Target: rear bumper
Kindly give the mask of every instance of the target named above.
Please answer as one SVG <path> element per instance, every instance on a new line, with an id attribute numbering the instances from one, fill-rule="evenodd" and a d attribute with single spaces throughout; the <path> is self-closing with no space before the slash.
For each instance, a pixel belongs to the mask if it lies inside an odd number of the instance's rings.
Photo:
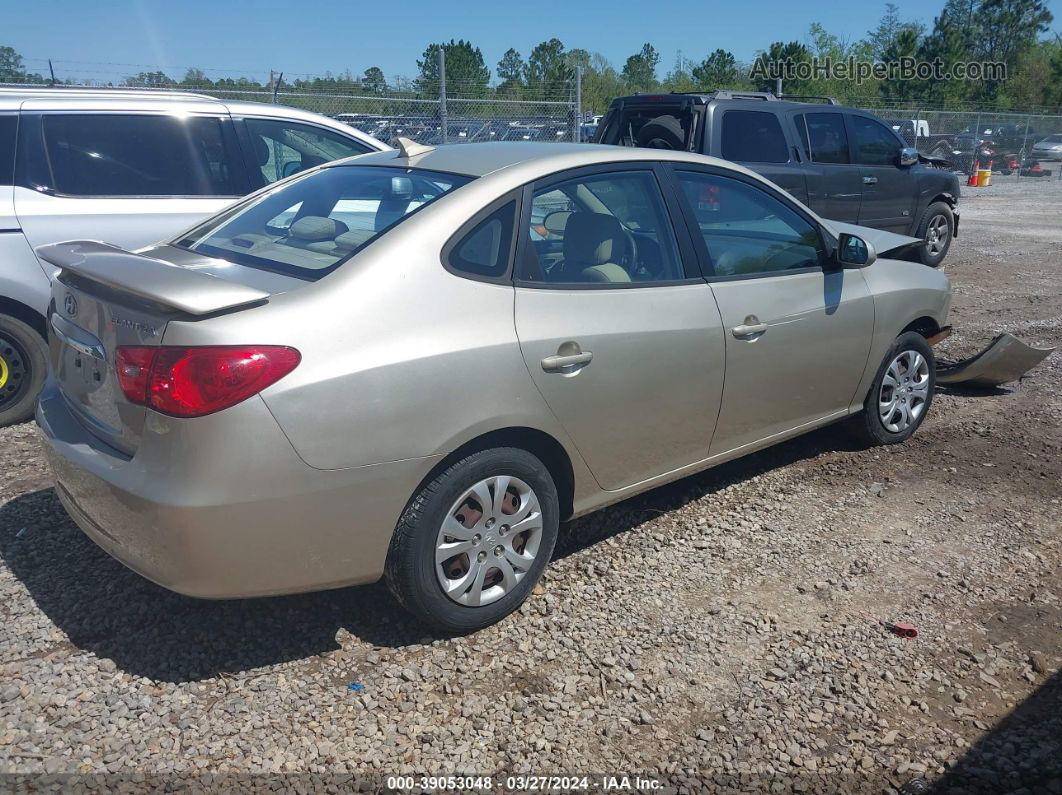
<path id="1" fill-rule="evenodd" d="M 331 471 L 315 470 L 300 460 L 259 397 L 217 414 L 193 420 L 178 420 L 152 415 L 137 453 L 130 459 L 100 443 L 80 425 L 51 381 L 41 395 L 37 417 L 61 502 L 83 532 L 110 555 L 143 576 L 170 590 L 200 598 L 238 598 L 317 590 L 375 581 L 382 575 L 392 533 L 403 507 L 435 459 L 420 459 Z"/>

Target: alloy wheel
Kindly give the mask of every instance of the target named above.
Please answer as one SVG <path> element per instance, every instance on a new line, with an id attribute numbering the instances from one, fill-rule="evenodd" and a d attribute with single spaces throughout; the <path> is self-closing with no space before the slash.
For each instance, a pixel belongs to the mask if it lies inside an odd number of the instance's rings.
<path id="1" fill-rule="evenodd" d="M 543 532 L 543 518 L 537 496 L 528 484 L 516 477 L 500 475 L 481 480 L 467 489 L 451 506 L 437 534 L 435 553 L 435 568 L 437 579 L 444 593 L 454 602 L 471 607 L 487 605 L 500 599 L 512 590 L 532 568 L 537 556 Z"/>
<path id="2" fill-rule="evenodd" d="M 950 226 L 947 218 L 943 215 L 936 215 L 931 219 L 926 232 L 926 246 L 929 253 L 934 256 L 941 254 L 946 248 L 950 234 Z"/>
<path id="3" fill-rule="evenodd" d="M 919 421 L 926 408 L 929 395 L 930 372 L 928 362 L 922 354 L 914 350 L 905 350 L 894 358 L 887 368 L 883 378 L 878 398 L 879 416 L 886 430 L 892 433 L 900 433 Z"/>

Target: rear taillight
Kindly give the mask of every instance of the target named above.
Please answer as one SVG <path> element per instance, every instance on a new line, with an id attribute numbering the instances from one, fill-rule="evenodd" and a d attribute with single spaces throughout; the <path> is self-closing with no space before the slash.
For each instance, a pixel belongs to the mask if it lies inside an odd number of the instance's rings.
<path id="1" fill-rule="evenodd" d="M 124 346 L 117 349 L 115 363 L 118 381 L 124 395 L 132 403 L 147 406 L 161 413 L 179 417 L 198 417 L 216 412 L 236 404 L 256 394 L 292 371 L 301 360 L 300 353 L 293 348 L 282 346 L 256 346 L 156 347 Z"/>

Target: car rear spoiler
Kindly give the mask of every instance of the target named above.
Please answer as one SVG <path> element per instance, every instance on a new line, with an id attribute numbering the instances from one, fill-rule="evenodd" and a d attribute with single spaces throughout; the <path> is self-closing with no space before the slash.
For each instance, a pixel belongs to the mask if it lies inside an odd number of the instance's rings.
<path id="1" fill-rule="evenodd" d="M 44 245 L 34 249 L 40 258 L 70 274 L 172 309 L 192 315 L 203 315 L 265 301 L 270 297 L 270 293 L 222 279 L 215 275 L 179 266 L 151 257 L 130 252 L 107 243 L 81 240 Z"/>
<path id="2" fill-rule="evenodd" d="M 938 361 L 936 371 L 937 384 L 948 385 L 965 384 L 982 387 L 994 387 L 1008 382 L 1020 380 L 1027 372 L 1047 358 L 1056 349 L 1052 348 L 1045 349 L 1029 346 L 1010 334 L 1004 333 L 995 337 L 989 346 L 973 357 L 957 362 Z"/>

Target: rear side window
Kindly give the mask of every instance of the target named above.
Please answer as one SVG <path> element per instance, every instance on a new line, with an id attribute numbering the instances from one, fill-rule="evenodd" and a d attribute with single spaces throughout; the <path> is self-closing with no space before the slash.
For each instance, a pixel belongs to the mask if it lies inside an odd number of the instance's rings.
<path id="1" fill-rule="evenodd" d="M 452 269 L 474 276 L 495 278 L 504 275 L 509 263 L 515 212 L 515 202 L 509 202 L 479 223 L 454 246 L 448 257 L 448 263 Z"/>
<path id="2" fill-rule="evenodd" d="M 843 116 L 838 113 L 808 113 L 803 115 L 807 129 L 801 132 L 801 136 L 808 148 L 811 159 L 816 162 L 831 164 L 849 164 L 848 141 Z M 796 122 L 800 128 L 800 116 Z"/>
<path id="3" fill-rule="evenodd" d="M 855 157 L 855 162 L 859 164 L 887 166 L 895 165 L 901 144 L 893 132 L 880 123 L 862 116 L 853 115 L 849 117 L 851 125 Z"/>
<path id="4" fill-rule="evenodd" d="M 54 189 L 59 193 L 74 196 L 239 196 L 218 118 L 158 115 L 83 114 L 71 115 L 46 114 L 43 118 L 43 136 Z"/>
<path id="5" fill-rule="evenodd" d="M 471 180 L 467 177 L 423 170 L 382 167 L 339 166 L 314 171 L 243 202 L 191 231 L 174 245 L 235 263 L 288 274 L 313 280 L 335 269 L 359 252 L 363 247 L 425 205 Z"/>
<path id="6" fill-rule="evenodd" d="M 721 141 L 721 154 L 724 159 L 739 162 L 784 163 L 789 161 L 788 147 L 778 119 L 773 113 L 758 111 L 739 111 L 729 110 L 723 115 Z"/>
<path id="7" fill-rule="evenodd" d="M 15 145 L 18 118 L 16 114 L 0 114 L 0 185 L 11 185 L 13 181 Z"/>
<path id="8" fill-rule="evenodd" d="M 310 125 L 284 121 L 248 118 L 244 121 L 251 141 L 252 150 L 261 178 L 260 184 L 267 184 L 287 177 L 306 169 L 331 161 L 366 153 L 371 151 L 367 145 L 339 133 Z"/>

